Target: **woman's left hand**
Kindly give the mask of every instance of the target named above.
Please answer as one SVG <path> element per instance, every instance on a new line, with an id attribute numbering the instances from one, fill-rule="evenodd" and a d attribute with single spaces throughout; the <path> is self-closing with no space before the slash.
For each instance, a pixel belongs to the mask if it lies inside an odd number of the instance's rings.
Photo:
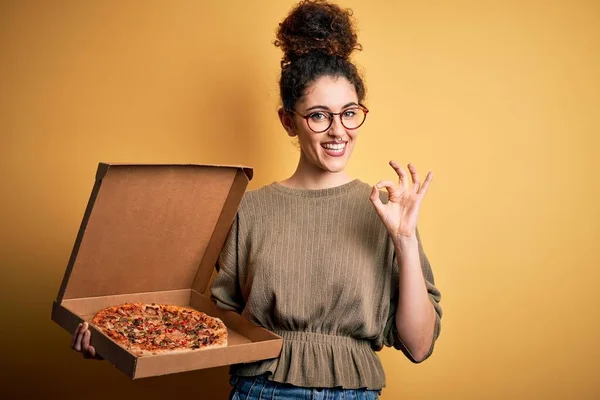
<path id="1" fill-rule="evenodd" d="M 408 176 L 406 172 L 397 162 L 392 160 L 390 163 L 398 175 L 399 181 L 397 188 L 392 181 L 380 181 L 372 190 L 370 199 L 388 231 L 393 238 L 399 239 L 403 237 L 415 237 L 417 224 L 418 215 L 421 203 L 433 178 L 433 173 L 430 171 L 427 175 L 425 180 L 422 185 L 416 169 L 412 164 L 408 164 L 408 168 L 412 179 L 412 185 L 410 185 Z M 379 196 L 379 189 L 385 187 L 389 194 L 389 201 L 385 204 L 382 203 Z"/>

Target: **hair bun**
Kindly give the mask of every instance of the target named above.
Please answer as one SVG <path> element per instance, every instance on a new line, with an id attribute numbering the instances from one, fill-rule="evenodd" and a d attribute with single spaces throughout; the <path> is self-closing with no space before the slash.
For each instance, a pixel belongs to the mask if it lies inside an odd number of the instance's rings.
<path id="1" fill-rule="evenodd" d="M 275 45 L 282 48 L 284 55 L 281 62 L 282 67 L 311 52 L 318 52 L 347 59 L 354 50 L 362 50 L 362 45 L 358 44 L 350 9 L 343 9 L 337 5 L 323 0 L 304 0 L 299 3 L 279 26 L 276 38 Z"/>

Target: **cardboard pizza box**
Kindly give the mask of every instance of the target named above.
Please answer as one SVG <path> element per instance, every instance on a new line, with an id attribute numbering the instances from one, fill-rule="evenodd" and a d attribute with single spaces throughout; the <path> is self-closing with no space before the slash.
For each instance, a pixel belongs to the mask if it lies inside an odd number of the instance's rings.
<path id="1" fill-rule="evenodd" d="M 228 347 L 137 357 L 92 326 L 91 343 L 100 355 L 133 379 L 254 361 L 277 357 L 281 350 L 282 338 L 251 323 L 239 314 L 218 309 L 206 293 L 219 254 L 232 224 L 242 197 L 252 176 L 252 169 L 244 167 L 201 165 L 133 165 L 100 163 L 94 185 L 57 298 L 52 307 L 52 320 L 72 334 L 81 321 L 90 321 L 98 311 L 109 306 L 128 302 L 161 303 L 191 307 L 222 319 L 228 328 Z"/>

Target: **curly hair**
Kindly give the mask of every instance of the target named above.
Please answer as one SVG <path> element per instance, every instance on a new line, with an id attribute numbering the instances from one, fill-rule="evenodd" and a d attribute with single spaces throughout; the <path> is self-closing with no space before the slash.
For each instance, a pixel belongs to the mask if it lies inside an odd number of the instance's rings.
<path id="1" fill-rule="evenodd" d="M 325 0 L 303 0 L 296 6 L 279 26 L 274 44 L 282 49 L 284 53 L 281 63 L 280 94 L 284 109 L 292 110 L 298 101 L 304 94 L 310 83 L 323 76 L 344 77 L 354 85 L 360 103 L 364 100 L 366 90 L 363 80 L 356 67 L 349 59 L 354 50 L 362 50 L 362 46 L 358 42 L 352 17 L 352 10 L 342 8 Z"/>

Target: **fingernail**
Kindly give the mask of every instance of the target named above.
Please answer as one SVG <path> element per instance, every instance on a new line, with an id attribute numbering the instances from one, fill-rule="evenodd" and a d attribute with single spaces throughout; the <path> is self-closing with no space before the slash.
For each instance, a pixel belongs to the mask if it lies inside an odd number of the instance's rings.
<path id="1" fill-rule="evenodd" d="M 88 324 L 89 323 L 85 322 L 83 324 L 84 329 L 87 329 L 88 328 Z"/>

